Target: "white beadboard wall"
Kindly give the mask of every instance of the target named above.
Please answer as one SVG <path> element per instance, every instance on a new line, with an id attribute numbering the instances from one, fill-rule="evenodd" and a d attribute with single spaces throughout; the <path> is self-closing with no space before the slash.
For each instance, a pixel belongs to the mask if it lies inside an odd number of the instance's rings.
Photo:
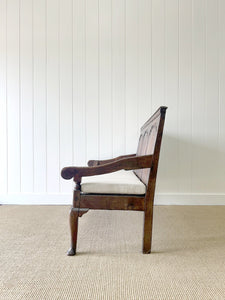
<path id="1" fill-rule="evenodd" d="M 162 104 L 168 107 L 158 178 L 156 204 L 225 204 L 225 0 L 39 0 L 0 0 L 0 203 L 7 204 L 64 204 L 71 203 L 72 182 L 60 179 L 60 171 L 62 167 L 70 165 L 85 165 L 88 159 L 106 158 L 136 151 L 139 129 L 143 122 Z"/>

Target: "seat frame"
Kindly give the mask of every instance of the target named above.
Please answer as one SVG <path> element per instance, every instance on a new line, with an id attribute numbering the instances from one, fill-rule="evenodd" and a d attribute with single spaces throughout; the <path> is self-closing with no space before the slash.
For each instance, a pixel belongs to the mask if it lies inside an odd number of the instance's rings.
<path id="1" fill-rule="evenodd" d="M 156 181 L 159 158 L 162 137 L 165 117 L 167 107 L 161 106 L 142 127 L 139 142 L 139 147 L 146 147 L 143 144 L 143 138 L 146 132 L 150 135 L 158 117 L 156 138 L 153 147 L 153 153 L 148 155 L 143 155 L 133 154 L 120 156 L 116 158 L 105 160 L 90 160 L 88 163 L 88 167 L 66 167 L 62 169 L 61 176 L 65 179 L 73 179 L 76 184 L 73 193 L 73 204 L 70 213 L 71 247 L 68 251 L 67 255 L 72 256 L 76 254 L 78 226 L 78 217 L 80 217 L 90 209 L 115 210 L 127 210 L 144 211 L 143 253 L 151 253 L 152 235 L 153 213 L 154 198 Z M 135 173 L 146 186 L 146 191 L 145 195 L 103 194 L 86 194 L 81 192 L 81 181 L 83 176 L 91 176 L 109 173 L 117 171 L 122 169 L 129 170 L 134 170 Z M 143 169 L 150 169 L 149 174 L 144 177 L 138 173 Z"/>

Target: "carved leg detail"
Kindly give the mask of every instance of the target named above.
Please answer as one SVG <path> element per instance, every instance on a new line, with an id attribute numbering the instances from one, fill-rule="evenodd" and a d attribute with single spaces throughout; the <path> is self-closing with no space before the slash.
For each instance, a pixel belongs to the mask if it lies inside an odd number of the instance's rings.
<path id="1" fill-rule="evenodd" d="M 143 252 L 144 254 L 148 254 L 151 253 L 151 249 L 152 235 L 152 212 L 145 212 L 144 215 L 144 229 L 143 246 Z"/>
<path id="2" fill-rule="evenodd" d="M 68 256 L 72 256 L 76 254 L 77 237 L 78 227 L 78 211 L 75 211 L 74 212 L 73 207 L 70 212 L 70 221 L 71 239 L 71 247 L 68 251 L 67 254 Z"/>
<path id="3" fill-rule="evenodd" d="M 83 208 L 79 208 L 79 217 L 80 217 L 84 216 L 82 215 L 88 212 L 89 210 L 90 209 Z"/>

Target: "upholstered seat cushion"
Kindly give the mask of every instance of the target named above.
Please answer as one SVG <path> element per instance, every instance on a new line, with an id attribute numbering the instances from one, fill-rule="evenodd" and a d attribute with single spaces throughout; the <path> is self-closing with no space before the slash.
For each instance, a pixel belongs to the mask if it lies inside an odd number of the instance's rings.
<path id="1" fill-rule="evenodd" d="M 146 187 L 139 179 L 134 173 L 133 171 L 120 170 L 115 172 L 101 175 L 84 177 L 82 179 L 81 186 L 81 190 L 83 193 L 106 194 L 130 194 L 143 195 L 146 191 Z"/>

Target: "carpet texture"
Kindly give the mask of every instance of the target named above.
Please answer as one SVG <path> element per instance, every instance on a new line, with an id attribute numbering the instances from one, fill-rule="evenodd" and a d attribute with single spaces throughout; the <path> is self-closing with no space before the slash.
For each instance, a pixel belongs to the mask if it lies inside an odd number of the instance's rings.
<path id="1" fill-rule="evenodd" d="M 154 212 L 153 251 L 149 256 L 141 254 L 143 216 L 143 212 L 105 211 L 90 211 L 79 219 L 78 243 L 77 256 L 67 258 L 66 251 L 69 246 L 69 235 L 68 216 L 69 206 L 0 206 L 0 300 L 14 299 L 83 299 L 194 299 L 225 299 L 225 207 L 161 206 L 156 206 Z"/>

